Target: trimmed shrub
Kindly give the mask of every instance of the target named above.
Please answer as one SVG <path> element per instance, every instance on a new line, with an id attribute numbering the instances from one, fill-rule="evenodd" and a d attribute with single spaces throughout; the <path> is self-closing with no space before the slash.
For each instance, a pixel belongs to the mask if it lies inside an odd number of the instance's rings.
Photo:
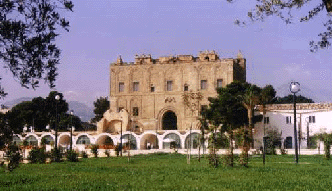
<path id="1" fill-rule="evenodd" d="M 9 164 L 8 162 L 7 169 L 10 171 L 12 171 L 19 166 L 20 160 L 21 162 L 22 157 L 19 151 L 19 149 L 17 145 L 10 145 L 7 151 L 6 152 L 7 157 L 8 155 Z"/>
<path id="2" fill-rule="evenodd" d="M 78 158 L 78 152 L 77 154 L 74 150 L 70 151 L 72 150 L 68 150 L 66 153 L 66 157 L 68 161 L 73 162 L 78 162 L 79 161 Z"/>
<path id="3" fill-rule="evenodd" d="M 96 159 L 98 157 L 98 153 L 99 145 L 93 145 L 95 144 L 91 145 L 90 150 L 91 148 L 91 153 L 95 155 L 94 156 Z"/>
<path id="4" fill-rule="evenodd" d="M 106 149 L 105 152 L 104 152 L 107 157 L 110 157 L 110 153 L 108 149 Z"/>
<path id="5" fill-rule="evenodd" d="M 119 144 L 114 147 L 114 148 L 116 156 L 119 157 L 120 152 L 121 148 L 120 149 L 121 145 Z"/>
<path id="6" fill-rule="evenodd" d="M 46 153 L 44 148 L 39 148 L 35 147 L 29 152 L 28 159 L 30 163 L 40 163 L 42 163 L 40 164 L 46 163 L 46 160 L 49 156 L 47 152 Z"/>
<path id="7" fill-rule="evenodd" d="M 88 156 L 86 152 L 87 151 L 82 151 L 81 153 L 81 157 L 84 158 L 88 158 Z"/>
<path id="8" fill-rule="evenodd" d="M 61 162 L 62 160 L 62 154 L 60 149 L 58 148 L 56 149 L 52 149 L 51 152 L 51 158 L 52 162 Z"/>

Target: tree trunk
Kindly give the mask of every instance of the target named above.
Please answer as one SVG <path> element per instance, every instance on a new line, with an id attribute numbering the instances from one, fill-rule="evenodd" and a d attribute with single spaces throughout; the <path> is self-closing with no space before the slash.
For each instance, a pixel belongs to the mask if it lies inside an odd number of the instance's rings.
<path id="1" fill-rule="evenodd" d="M 251 147 L 254 148 L 254 143 L 252 130 L 253 126 L 253 122 L 254 112 L 253 108 L 248 108 L 248 115 L 249 129 L 251 140 Z M 244 140 L 246 140 L 245 138 Z"/>
<path id="2" fill-rule="evenodd" d="M 230 161 L 229 166 L 233 167 L 234 163 L 234 159 L 233 150 L 234 149 L 233 144 L 233 131 L 230 131 L 229 136 L 230 141 L 229 154 Z"/>

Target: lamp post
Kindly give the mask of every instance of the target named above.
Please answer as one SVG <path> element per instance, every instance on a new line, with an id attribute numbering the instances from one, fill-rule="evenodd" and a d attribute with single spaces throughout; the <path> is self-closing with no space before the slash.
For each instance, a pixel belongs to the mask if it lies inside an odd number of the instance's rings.
<path id="1" fill-rule="evenodd" d="M 294 113 L 294 130 L 295 146 L 295 156 L 296 164 L 298 164 L 298 150 L 297 137 L 296 120 L 296 100 L 295 102 L 296 93 L 300 91 L 300 84 L 298 82 L 293 81 L 290 85 L 290 90 L 292 94 L 293 92 L 293 97 Z"/>
<path id="2" fill-rule="evenodd" d="M 60 99 L 60 97 L 58 94 L 55 96 L 56 104 L 56 116 L 55 131 L 55 149 L 57 153 L 57 141 L 58 127 L 58 103 Z"/>
<path id="3" fill-rule="evenodd" d="M 72 142 L 73 144 L 72 139 L 72 134 L 73 126 L 72 117 L 74 112 L 72 109 L 70 112 L 71 120 L 70 135 L 70 152 L 72 152 Z"/>
<path id="4" fill-rule="evenodd" d="M 307 124 L 307 149 L 310 149 L 309 133 L 309 117 L 306 117 L 305 120 Z"/>
<path id="5" fill-rule="evenodd" d="M 121 147 L 120 155 L 122 158 L 122 148 L 123 150 L 122 143 L 122 119 L 121 121 L 121 137 L 120 135 Z"/>
<path id="6" fill-rule="evenodd" d="M 155 149 L 159 149 L 158 140 L 158 135 L 157 131 L 158 127 L 157 122 L 158 124 L 158 120 L 156 118 L 155 122 L 156 136 L 156 142 L 155 147 L 156 145 Z"/>

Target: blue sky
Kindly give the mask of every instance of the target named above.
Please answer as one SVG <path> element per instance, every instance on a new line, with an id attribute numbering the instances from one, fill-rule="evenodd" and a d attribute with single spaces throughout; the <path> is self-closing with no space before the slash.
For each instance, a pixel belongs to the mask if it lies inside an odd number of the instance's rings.
<path id="1" fill-rule="evenodd" d="M 135 54 L 150 54 L 155 58 L 165 55 L 190 54 L 196 56 L 200 51 L 209 50 L 214 50 L 223 58 L 229 58 L 236 57 L 239 49 L 247 60 L 247 81 L 260 86 L 272 84 L 281 96 L 289 94 L 289 83 L 293 80 L 300 82 L 301 86 L 300 94 L 311 97 L 318 102 L 331 102 L 332 80 L 332 49 L 320 50 L 316 53 L 310 53 L 309 48 L 309 40 L 318 40 L 317 35 L 324 30 L 322 23 L 326 21 L 327 17 L 324 11 L 308 23 L 301 23 L 295 20 L 295 24 L 287 25 L 277 17 L 268 17 L 265 22 L 260 22 L 244 27 L 234 25 L 235 18 L 247 19 L 246 13 L 254 6 L 254 1 L 237 0 L 232 4 L 222 1 L 107 1 L 103 0 L 87 1 L 74 0 L 74 13 L 65 13 L 70 21 L 71 28 L 69 33 L 63 32 L 57 41 L 58 45 L 62 50 L 61 63 L 58 67 L 59 71 L 56 90 L 64 93 L 67 101 L 77 100 L 92 106 L 97 97 L 108 96 L 109 88 L 109 66 L 120 54 L 125 62 L 133 62 Z M 0 74 L 3 78 L 1 84 L 9 94 L 1 103 L 25 96 L 32 97 L 41 96 L 45 97 L 51 91 L 46 85 L 42 85 L 34 91 L 23 88 L 13 79 L 11 74 L 0 68 Z M 319 1 L 314 1 L 309 5 L 293 14 L 303 16 Z"/>

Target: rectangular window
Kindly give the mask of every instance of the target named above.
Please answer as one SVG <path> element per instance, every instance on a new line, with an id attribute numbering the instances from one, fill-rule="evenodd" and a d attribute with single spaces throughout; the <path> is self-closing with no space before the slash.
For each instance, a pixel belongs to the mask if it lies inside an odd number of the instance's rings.
<path id="1" fill-rule="evenodd" d="M 167 91 L 172 91 L 172 87 L 173 81 L 167 81 Z"/>
<path id="2" fill-rule="evenodd" d="M 219 88 L 223 87 L 223 79 L 217 79 L 217 88 Z"/>
<path id="3" fill-rule="evenodd" d="M 309 116 L 309 123 L 315 123 L 315 116 Z"/>
<path id="4" fill-rule="evenodd" d="M 119 107 L 118 111 L 119 109 L 119 112 L 123 109 L 125 108 L 123 107 Z"/>
<path id="5" fill-rule="evenodd" d="M 204 90 L 207 88 L 207 80 L 201 80 L 201 89 Z"/>
<path id="6" fill-rule="evenodd" d="M 139 82 L 133 82 L 133 91 L 139 91 Z"/>
<path id="7" fill-rule="evenodd" d="M 124 92 L 124 86 L 125 88 L 124 82 L 119 82 L 119 92 Z"/>
<path id="8" fill-rule="evenodd" d="M 286 119 L 286 124 L 291 124 L 291 116 L 287 116 Z"/>
<path id="9" fill-rule="evenodd" d="M 269 124 L 269 117 L 264 117 L 264 124 Z"/>
<path id="10" fill-rule="evenodd" d="M 150 90 L 151 92 L 155 92 L 155 88 L 154 85 L 151 85 Z"/>
<path id="11" fill-rule="evenodd" d="M 139 111 L 137 110 L 139 110 L 138 107 L 133 107 L 133 116 L 138 116 Z"/>
<path id="12" fill-rule="evenodd" d="M 186 83 L 184 86 L 184 91 L 188 91 L 188 85 Z"/>

